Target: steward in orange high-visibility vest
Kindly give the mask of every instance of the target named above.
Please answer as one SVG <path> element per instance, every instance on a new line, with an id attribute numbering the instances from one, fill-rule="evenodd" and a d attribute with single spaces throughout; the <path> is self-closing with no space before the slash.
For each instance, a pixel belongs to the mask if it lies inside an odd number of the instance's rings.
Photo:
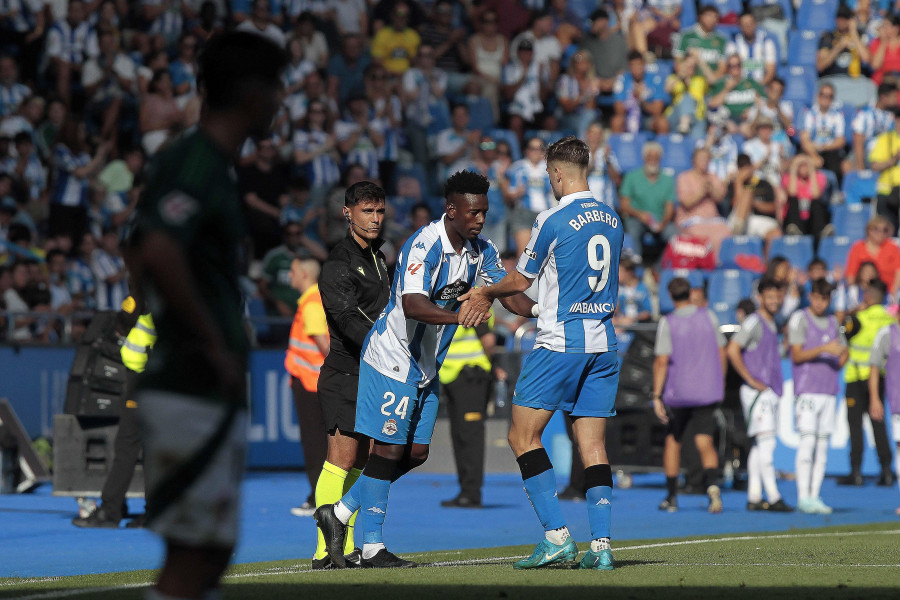
<path id="1" fill-rule="evenodd" d="M 326 320 L 318 285 L 314 284 L 302 294 L 298 301 L 298 306 L 290 332 L 290 340 L 285 361 L 285 367 L 290 374 L 300 380 L 304 388 L 309 391 L 316 391 L 320 370 L 325 358 L 313 339 L 313 335 L 328 335 Z"/>

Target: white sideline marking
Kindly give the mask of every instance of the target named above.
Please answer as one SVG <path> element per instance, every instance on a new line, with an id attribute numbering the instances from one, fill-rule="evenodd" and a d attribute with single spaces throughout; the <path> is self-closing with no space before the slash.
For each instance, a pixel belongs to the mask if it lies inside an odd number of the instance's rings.
<path id="1" fill-rule="evenodd" d="M 900 535 L 900 528 L 895 530 L 855 532 L 830 532 L 803 534 L 787 534 L 744 536 L 717 538 L 709 538 L 618 547 L 613 548 L 614 552 L 736 541 L 748 541 L 772 539 L 788 539 L 885 535 Z M 47 600 L 72 597 L 87 594 L 109 592 L 124 589 L 147 587 L 152 584 L 148 582 L 112 586 L 53 591 L 18 597 L 18 600 Z M 765 563 L 740 564 L 736 563 L 672 563 L 664 562 L 649 566 L 679 566 L 683 567 L 698 566 L 711 566 L 732 567 L 737 566 L 770 567 L 783 566 L 824 567 L 835 566 L 869 568 L 896 568 L 900 565 L 878 564 L 848 564 L 832 565 L 828 564 L 782 563 L 773 564 Z M 294 574 L 320 574 L 336 572 L 331 570 L 313 571 L 308 567 L 276 567 L 258 571 L 226 575 L 225 580 L 261 577 L 273 575 Z M 421 567 L 435 567 L 458 566 L 503 562 L 528 557 L 524 556 L 501 556 L 476 559 L 423 563 Z M 58 581 L 61 577 L 37 578 L 0 584 L 0 588 L 17 586 L 27 583 L 44 583 Z"/>

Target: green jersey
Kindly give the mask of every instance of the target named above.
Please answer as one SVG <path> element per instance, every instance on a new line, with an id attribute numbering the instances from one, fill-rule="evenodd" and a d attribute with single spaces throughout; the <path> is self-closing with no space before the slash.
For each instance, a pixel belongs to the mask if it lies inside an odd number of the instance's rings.
<path id="1" fill-rule="evenodd" d="M 243 309 L 239 278 L 242 271 L 241 248 L 244 230 L 240 199 L 232 160 L 199 128 L 177 139 L 157 154 L 152 161 L 145 196 L 138 211 L 134 234 L 139 237 L 150 231 L 160 231 L 174 238 L 183 248 L 190 272 L 200 297 L 220 330 L 227 349 L 244 360 L 250 347 L 243 320 Z M 215 401 L 224 401 L 218 390 L 218 383 L 208 359 L 209 349 L 192 335 L 193 329 L 185 324 L 181 316 L 172 310 L 151 285 L 145 286 L 147 302 L 153 316 L 158 334 L 157 343 L 138 386 L 142 388 L 175 392 Z"/>
<path id="2" fill-rule="evenodd" d="M 698 48 L 700 53 L 700 59 L 707 63 L 711 70 L 716 71 L 721 61 L 725 59 L 725 51 L 727 44 L 727 39 L 716 31 L 708 33 L 704 32 L 698 23 L 680 36 L 679 42 L 672 54 L 678 58 L 686 56 L 691 48 Z"/>
<path id="3" fill-rule="evenodd" d="M 733 120 L 740 120 L 744 112 L 756 103 L 757 97 L 766 98 L 765 89 L 755 80 L 747 78 L 741 81 L 736 87 L 726 94 L 724 102 L 724 106 L 729 112 Z M 709 97 L 714 97 L 720 93 L 726 87 L 724 78 L 710 88 Z"/>

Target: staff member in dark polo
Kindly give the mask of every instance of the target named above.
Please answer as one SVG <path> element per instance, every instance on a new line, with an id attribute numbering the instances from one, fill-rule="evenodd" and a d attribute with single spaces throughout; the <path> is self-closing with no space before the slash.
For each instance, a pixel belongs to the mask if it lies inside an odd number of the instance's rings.
<path id="1" fill-rule="evenodd" d="M 694 439 L 704 471 L 703 483 L 709 497 L 709 513 L 722 512 L 721 493 L 716 483 L 718 472 L 718 456 L 712 440 L 716 425 L 715 411 L 724 394 L 725 352 L 726 339 L 719 330 L 719 323 L 714 313 L 691 303 L 691 285 L 685 278 L 675 278 L 667 286 L 676 310 L 661 319 L 657 331 L 653 377 L 653 408 L 656 415 L 667 427 L 663 460 L 667 483 L 667 497 L 658 508 L 672 512 L 677 511 L 677 483 L 683 434 L 692 420 L 699 424 Z"/>
<path id="2" fill-rule="evenodd" d="M 383 253 L 379 249 L 383 242 L 380 236 L 385 213 L 385 191 L 373 182 L 363 181 L 350 186 L 345 193 L 344 215 L 350 225 L 346 237 L 333 248 L 323 266 L 319 286 L 330 336 L 330 350 L 321 369 L 318 384 L 318 391 L 328 433 L 328 448 L 326 460 L 316 486 L 316 507 L 337 502 L 359 477 L 369 454 L 369 439 L 354 432 L 361 348 L 366 336 L 388 301 L 390 293 L 390 280 Z M 312 564 L 313 569 L 332 568 L 321 532 L 317 529 L 318 541 Z M 353 529 L 355 514 L 348 525 L 344 554 L 357 554 L 348 558 L 347 564 L 359 564 L 358 551 L 354 551 Z"/>

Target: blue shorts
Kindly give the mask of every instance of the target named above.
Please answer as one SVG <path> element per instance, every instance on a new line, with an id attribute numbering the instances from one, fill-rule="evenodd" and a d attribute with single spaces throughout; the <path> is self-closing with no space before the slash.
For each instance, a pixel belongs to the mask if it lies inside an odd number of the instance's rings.
<path id="1" fill-rule="evenodd" d="M 430 444 L 435 424 L 439 401 L 439 383 L 436 378 L 425 389 L 389 378 L 376 370 L 365 361 L 361 361 L 360 366 L 355 431 L 382 442 L 393 444 L 405 445 L 410 442 L 421 444 Z"/>
<path id="2" fill-rule="evenodd" d="M 551 351 L 544 348 L 537 348 L 525 357 L 513 398 L 515 405 L 551 411 L 561 410 L 576 417 L 610 417 L 616 414 L 615 405 L 619 376 L 619 367 L 616 352 L 594 353 L 567 353 Z"/>

